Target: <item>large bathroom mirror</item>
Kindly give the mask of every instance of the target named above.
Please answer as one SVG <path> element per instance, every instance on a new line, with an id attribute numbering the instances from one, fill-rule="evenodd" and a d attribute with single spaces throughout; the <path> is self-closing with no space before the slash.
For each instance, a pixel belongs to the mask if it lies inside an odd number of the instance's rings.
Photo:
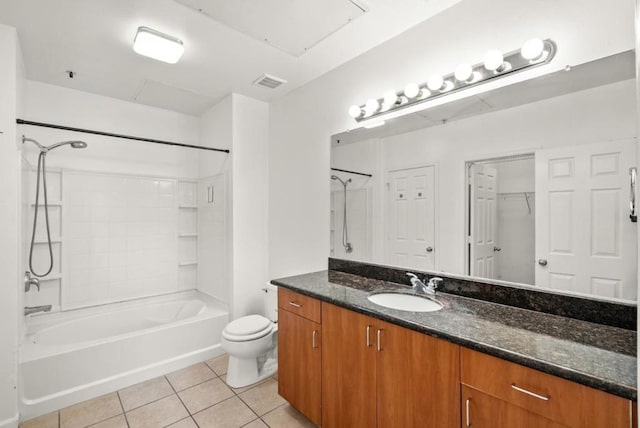
<path id="1" fill-rule="evenodd" d="M 414 269 L 483 278 L 618 301 L 637 301 L 637 224 L 633 220 L 633 182 L 637 156 L 634 51 L 630 51 L 390 120 L 383 126 L 370 129 L 361 128 L 332 136 L 330 256 Z"/>

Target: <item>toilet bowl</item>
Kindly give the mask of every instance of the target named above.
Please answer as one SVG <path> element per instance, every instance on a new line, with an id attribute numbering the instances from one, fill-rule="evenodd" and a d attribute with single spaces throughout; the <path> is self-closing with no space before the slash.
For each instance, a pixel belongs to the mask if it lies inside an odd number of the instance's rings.
<path id="1" fill-rule="evenodd" d="M 239 318 L 229 323 L 222 332 L 221 346 L 229 356 L 226 383 L 233 388 L 238 388 L 253 384 L 274 374 L 277 370 L 277 287 L 267 283 L 264 296 L 265 312 L 269 318 L 259 315 L 250 315 Z"/>

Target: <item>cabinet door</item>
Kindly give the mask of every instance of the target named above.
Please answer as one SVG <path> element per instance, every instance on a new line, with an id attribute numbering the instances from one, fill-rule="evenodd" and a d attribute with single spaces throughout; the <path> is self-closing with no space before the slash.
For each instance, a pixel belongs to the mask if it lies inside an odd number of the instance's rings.
<path id="1" fill-rule="evenodd" d="M 459 349 L 457 345 L 388 323 L 376 321 L 376 336 L 380 336 L 380 345 L 377 354 L 377 396 L 378 428 L 386 428 L 399 427 L 442 428 L 459 426 L 460 417 L 459 406 L 460 394 Z"/>
<path id="2" fill-rule="evenodd" d="M 634 410 L 634 402 L 548 374 L 462 347 L 461 356 L 461 383 L 523 409 L 574 428 L 627 428 L 635 424 L 632 414 Z"/>
<path id="3" fill-rule="evenodd" d="M 487 395 L 468 387 L 462 386 L 462 420 L 461 427 L 486 428 L 568 428 L 567 426 L 553 421 L 502 400 Z"/>
<path id="4" fill-rule="evenodd" d="M 321 325 L 297 315 L 280 309 L 278 327 L 278 393 L 316 425 L 321 425 Z"/>
<path id="5" fill-rule="evenodd" d="M 376 378 L 376 359 L 374 329 L 374 320 L 363 315 L 323 302 L 322 307 L 323 341 L 322 354 L 322 428 L 356 428 L 360 427 L 367 428 L 376 427 L 376 402 L 375 398 Z"/>

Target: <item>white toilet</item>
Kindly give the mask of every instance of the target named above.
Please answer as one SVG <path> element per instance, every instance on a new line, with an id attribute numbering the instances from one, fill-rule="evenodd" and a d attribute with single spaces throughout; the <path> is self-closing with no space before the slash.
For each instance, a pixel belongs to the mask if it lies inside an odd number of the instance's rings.
<path id="1" fill-rule="evenodd" d="M 229 359 L 226 382 L 231 387 L 238 388 L 253 384 L 274 374 L 277 370 L 277 287 L 268 283 L 265 289 L 264 302 L 266 317 L 259 315 L 250 315 L 239 318 L 229 323 L 222 332 L 221 347 L 229 354 Z"/>

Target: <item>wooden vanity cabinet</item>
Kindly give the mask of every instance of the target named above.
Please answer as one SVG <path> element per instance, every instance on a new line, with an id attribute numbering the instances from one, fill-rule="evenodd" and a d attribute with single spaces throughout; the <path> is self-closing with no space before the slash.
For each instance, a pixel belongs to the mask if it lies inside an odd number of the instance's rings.
<path id="1" fill-rule="evenodd" d="M 278 393 L 316 425 L 321 425 L 321 347 L 322 343 L 320 302 L 306 296 L 281 288 L 278 293 Z"/>
<path id="2" fill-rule="evenodd" d="M 438 428 L 458 426 L 460 420 L 459 405 L 460 398 L 459 383 L 459 346 L 329 304 L 322 303 L 323 346 L 322 351 L 322 424 L 323 428 L 342 427 L 364 427 L 369 428 L 404 427 Z"/>
<path id="3" fill-rule="evenodd" d="M 462 347 L 460 356 L 462 391 L 461 409 L 462 415 L 462 427 L 484 428 L 530 427 L 604 428 L 628 428 L 636 425 L 635 404 L 629 400 L 548 374 Z"/>

